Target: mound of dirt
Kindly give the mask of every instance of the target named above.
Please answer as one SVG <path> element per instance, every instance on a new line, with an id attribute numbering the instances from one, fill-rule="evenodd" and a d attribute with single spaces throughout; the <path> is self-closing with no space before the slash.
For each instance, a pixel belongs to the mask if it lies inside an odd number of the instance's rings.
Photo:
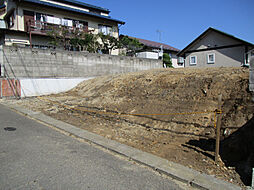
<path id="1" fill-rule="evenodd" d="M 178 113 L 201 112 L 213 111 L 217 109 L 217 99 L 219 94 L 222 94 L 223 100 L 223 116 L 222 125 L 225 131 L 225 135 L 229 135 L 237 128 L 243 125 L 253 117 L 253 105 L 251 102 L 251 95 L 248 91 L 248 80 L 249 73 L 248 69 L 238 68 L 218 68 L 210 69 L 171 69 L 150 71 L 98 78 L 83 83 L 66 94 L 78 97 L 84 100 L 81 104 L 87 103 L 88 106 L 94 105 L 100 109 L 112 110 L 127 113 L 139 113 L 143 114 L 150 113 L 160 114 L 169 113 Z M 173 115 L 169 117 L 171 122 L 178 124 L 212 127 L 214 124 L 214 113 L 209 113 L 211 114 L 190 116 L 186 115 Z M 136 118 L 137 123 L 144 119 Z M 204 133 L 213 132 L 204 130 Z M 153 117 L 159 119 L 161 116 Z"/>
<path id="2" fill-rule="evenodd" d="M 110 76 L 101 77 L 86 81 L 80 84 L 75 88 L 68 92 L 46 97 L 46 99 L 50 99 L 52 103 L 35 99 L 23 100 L 22 104 L 27 106 L 33 109 L 43 111 L 44 113 L 82 128 L 109 138 L 157 155 L 167 159 L 234 183 L 236 184 L 243 185 L 241 178 L 234 167 L 216 166 L 213 161 L 214 157 L 214 140 L 215 136 L 214 121 L 214 112 L 217 108 L 217 103 L 218 95 L 222 94 L 223 101 L 222 112 L 223 110 L 222 125 L 222 138 L 229 136 L 253 117 L 254 107 L 251 98 L 251 94 L 248 90 L 249 70 L 245 68 L 223 68 L 189 69 L 164 69 Z"/>
<path id="3" fill-rule="evenodd" d="M 249 186 L 251 186 L 252 174 L 252 170 L 254 167 L 254 139 L 253 141 L 254 135 L 254 117 L 251 117 L 253 118 L 249 121 L 242 127 L 227 138 L 222 141 L 221 146 L 221 152 L 220 154 L 223 160 L 226 164 L 227 166 L 234 167 L 236 170 L 241 176 L 242 181 Z"/>

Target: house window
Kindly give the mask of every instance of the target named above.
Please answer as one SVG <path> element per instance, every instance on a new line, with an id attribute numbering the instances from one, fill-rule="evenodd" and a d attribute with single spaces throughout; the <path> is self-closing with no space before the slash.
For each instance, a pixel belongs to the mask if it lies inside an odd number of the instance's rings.
<path id="1" fill-rule="evenodd" d="M 88 22 L 83 21 L 73 20 L 73 26 L 78 29 L 83 30 L 88 30 Z"/>
<path id="2" fill-rule="evenodd" d="M 44 14 L 40 13 L 36 13 L 35 16 L 35 20 L 41 22 L 45 22 L 46 20 L 46 16 Z"/>
<path id="3" fill-rule="evenodd" d="M 197 56 L 190 56 L 190 65 L 196 65 L 197 63 Z"/>
<path id="4" fill-rule="evenodd" d="M 103 33 L 105 35 L 111 35 L 112 36 L 113 35 L 113 31 L 112 26 L 102 25 L 98 25 L 99 27 L 99 33 Z"/>
<path id="5" fill-rule="evenodd" d="M 207 57 L 207 62 L 208 64 L 212 64 L 215 63 L 215 55 L 213 52 L 212 54 L 208 54 Z"/>

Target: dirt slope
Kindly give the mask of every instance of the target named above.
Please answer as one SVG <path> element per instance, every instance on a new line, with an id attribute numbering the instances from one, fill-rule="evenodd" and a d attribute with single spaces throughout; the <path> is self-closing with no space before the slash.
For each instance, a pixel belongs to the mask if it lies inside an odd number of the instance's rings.
<path id="1" fill-rule="evenodd" d="M 99 77 L 82 83 L 75 88 L 68 92 L 46 97 L 56 103 L 43 102 L 37 99 L 23 100 L 22 104 L 26 105 L 35 109 L 85 129 L 140 149 L 157 155 L 167 159 L 232 182 L 238 184 L 243 185 L 241 177 L 236 171 L 234 167 L 216 166 L 213 161 L 214 149 L 214 113 L 210 112 L 217 109 L 217 96 L 222 93 L 223 101 L 222 138 L 229 135 L 242 126 L 253 117 L 254 109 L 251 99 L 251 95 L 248 91 L 248 81 L 249 73 L 248 69 L 242 68 L 210 68 L 208 69 L 167 69 L 155 70 L 111 76 Z M 166 115 L 162 116 L 156 115 L 146 115 L 132 116 L 120 115 L 116 113 L 149 114 L 188 113 L 191 112 L 206 112 L 208 113 L 192 114 Z M 83 111 L 86 110 L 94 110 L 99 113 Z M 60 104 L 66 104 L 69 107 L 64 107 Z M 70 107 L 80 110 L 69 110 Z"/>

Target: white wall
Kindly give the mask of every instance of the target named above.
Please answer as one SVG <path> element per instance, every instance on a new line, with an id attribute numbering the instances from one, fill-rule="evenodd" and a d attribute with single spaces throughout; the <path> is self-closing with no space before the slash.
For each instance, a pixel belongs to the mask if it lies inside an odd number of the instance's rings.
<path id="1" fill-rule="evenodd" d="M 45 79 L 20 79 L 21 89 L 21 97 L 28 97 L 44 95 L 54 94 L 67 91 L 73 88 L 79 84 L 79 83 L 92 78 L 73 78 L 67 79 L 63 78 L 59 79 L 52 79 L 49 78 Z"/>
<path id="2" fill-rule="evenodd" d="M 179 63 L 178 65 L 178 56 L 176 54 L 172 54 L 171 57 L 172 62 L 172 66 L 175 68 L 183 68 L 184 66 L 184 64 L 180 65 Z"/>
<path id="3" fill-rule="evenodd" d="M 178 62 L 177 58 L 171 58 L 173 68 L 174 67 L 175 68 L 179 68 L 179 65 L 176 63 Z"/>
<path id="4" fill-rule="evenodd" d="M 141 53 L 136 53 L 136 56 L 139 58 L 144 58 L 155 59 L 159 59 L 159 54 L 156 52 L 139 52 Z"/>

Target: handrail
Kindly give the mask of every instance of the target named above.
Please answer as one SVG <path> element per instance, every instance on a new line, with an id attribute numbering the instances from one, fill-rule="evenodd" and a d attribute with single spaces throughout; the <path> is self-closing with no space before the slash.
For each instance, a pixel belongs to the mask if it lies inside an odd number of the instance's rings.
<path id="1" fill-rule="evenodd" d="M 46 22 L 39 21 L 35 20 L 28 20 L 26 23 L 27 27 L 27 31 L 29 32 L 33 31 L 37 31 L 46 32 L 51 30 L 51 27 L 56 28 L 64 28 L 68 30 L 73 30 L 78 29 L 82 32 L 88 32 L 89 30 L 88 31 L 88 26 L 84 26 L 83 28 L 79 28 L 74 26 L 72 27 L 58 24 L 54 24 Z"/>

